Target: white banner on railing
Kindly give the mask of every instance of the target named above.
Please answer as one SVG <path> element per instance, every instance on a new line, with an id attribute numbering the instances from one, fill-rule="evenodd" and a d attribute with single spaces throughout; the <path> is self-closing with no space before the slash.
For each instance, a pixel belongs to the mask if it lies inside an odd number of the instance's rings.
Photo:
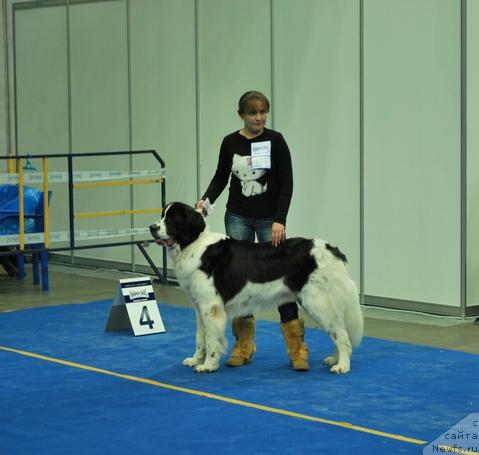
<path id="1" fill-rule="evenodd" d="M 135 235 L 143 235 L 151 233 L 148 228 L 125 228 L 123 229 L 95 229 L 75 231 L 75 241 L 79 242 L 87 240 L 94 240 L 121 237 Z M 66 242 L 70 241 L 70 231 L 58 231 L 56 232 L 51 232 L 49 238 L 50 243 L 62 242 Z M 0 246 L 6 246 L 19 245 L 19 234 L 14 235 L 0 235 Z M 44 232 L 38 233 L 25 234 L 25 244 L 33 244 L 44 243 Z"/>
<path id="2" fill-rule="evenodd" d="M 131 178 L 148 177 L 158 177 L 162 178 L 166 175 L 164 169 L 158 169 L 154 170 L 130 171 L 78 171 L 73 173 L 73 183 L 84 182 L 118 180 Z M 49 183 L 63 183 L 68 182 L 68 172 L 49 172 L 48 177 Z M 30 171 L 24 173 L 24 183 L 43 183 L 43 174 L 40 172 L 28 172 Z M 18 174 L 12 173 L 0 173 L 0 184 L 6 184 L 4 183 L 14 184 L 18 183 Z"/>

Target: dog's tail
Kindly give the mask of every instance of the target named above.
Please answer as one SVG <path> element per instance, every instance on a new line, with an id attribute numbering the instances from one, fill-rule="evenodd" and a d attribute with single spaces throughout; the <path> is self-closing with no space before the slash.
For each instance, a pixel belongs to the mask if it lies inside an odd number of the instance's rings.
<path id="1" fill-rule="evenodd" d="M 356 285 L 354 285 L 354 292 L 351 299 L 348 303 L 348 308 L 345 314 L 345 323 L 349 338 L 352 346 L 357 347 L 361 342 L 363 336 L 364 328 L 364 320 Z"/>

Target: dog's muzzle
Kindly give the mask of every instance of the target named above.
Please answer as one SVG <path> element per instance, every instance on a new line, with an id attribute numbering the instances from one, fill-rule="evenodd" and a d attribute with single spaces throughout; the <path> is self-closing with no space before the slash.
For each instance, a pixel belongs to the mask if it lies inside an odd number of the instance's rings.
<path id="1" fill-rule="evenodd" d="M 159 234 L 159 228 L 157 224 L 154 224 L 149 226 L 150 232 L 153 237 L 158 245 L 171 247 L 175 244 L 174 240 L 168 237 L 164 237 Z"/>
<path id="2" fill-rule="evenodd" d="M 157 224 L 152 224 L 154 225 L 150 225 L 149 228 L 151 234 L 155 239 L 159 239 L 160 238 L 158 233 L 158 229 L 156 225 Z"/>

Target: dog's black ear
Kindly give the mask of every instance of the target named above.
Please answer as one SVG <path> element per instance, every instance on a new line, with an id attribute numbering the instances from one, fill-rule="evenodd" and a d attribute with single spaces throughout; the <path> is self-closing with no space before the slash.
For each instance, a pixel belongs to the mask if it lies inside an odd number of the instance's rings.
<path id="1" fill-rule="evenodd" d="M 178 231 L 176 237 L 176 239 L 181 248 L 183 248 L 187 246 L 191 243 L 195 241 L 204 230 L 206 226 L 203 216 L 193 208 L 187 205 L 183 205 L 183 211 L 184 209 L 182 225 L 178 227 Z"/>

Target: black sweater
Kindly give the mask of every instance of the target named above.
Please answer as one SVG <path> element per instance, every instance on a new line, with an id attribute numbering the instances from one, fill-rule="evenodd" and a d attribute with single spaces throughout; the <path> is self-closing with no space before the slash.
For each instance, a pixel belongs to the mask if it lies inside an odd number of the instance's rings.
<path id="1" fill-rule="evenodd" d="M 209 198 L 212 204 L 220 195 L 231 177 L 227 206 L 227 210 L 244 217 L 261 218 L 272 218 L 276 222 L 286 224 L 286 219 L 292 196 L 293 184 L 292 168 L 290 152 L 286 142 L 280 133 L 265 128 L 262 134 L 252 139 L 247 139 L 237 131 L 225 137 L 221 145 L 218 164 L 215 174 L 202 199 Z M 271 168 L 266 170 L 251 170 L 251 144 L 255 142 L 267 142 L 271 142 Z"/>

